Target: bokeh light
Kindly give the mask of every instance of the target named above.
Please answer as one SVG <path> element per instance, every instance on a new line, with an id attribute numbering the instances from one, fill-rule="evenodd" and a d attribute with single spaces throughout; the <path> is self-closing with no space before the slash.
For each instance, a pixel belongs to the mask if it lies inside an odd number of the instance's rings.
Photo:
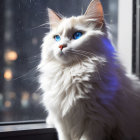
<path id="1" fill-rule="evenodd" d="M 5 80 L 10 81 L 12 79 L 13 75 L 11 69 L 6 69 L 4 73 L 4 76 Z"/>
<path id="2" fill-rule="evenodd" d="M 8 61 L 15 61 L 18 57 L 17 53 L 14 51 L 7 51 L 5 54 L 5 60 Z"/>

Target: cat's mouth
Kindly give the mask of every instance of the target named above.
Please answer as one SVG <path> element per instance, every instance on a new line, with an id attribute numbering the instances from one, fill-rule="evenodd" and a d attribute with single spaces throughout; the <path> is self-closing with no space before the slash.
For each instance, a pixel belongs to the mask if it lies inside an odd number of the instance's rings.
<path id="1" fill-rule="evenodd" d="M 69 51 L 65 48 L 64 49 L 60 49 L 58 52 L 58 54 L 60 57 L 63 56 L 61 57 L 65 56 L 66 57 L 70 55 Z"/>
<path id="2" fill-rule="evenodd" d="M 59 50 L 55 55 L 56 60 L 58 60 L 61 64 L 61 62 L 65 64 L 68 64 L 72 62 L 73 60 L 73 56 L 72 55 L 68 50 L 64 49 L 63 50 Z"/>
<path id="3" fill-rule="evenodd" d="M 64 50 L 60 50 L 58 53 L 58 56 L 63 57 L 61 56 L 65 56 L 65 54 Z"/>

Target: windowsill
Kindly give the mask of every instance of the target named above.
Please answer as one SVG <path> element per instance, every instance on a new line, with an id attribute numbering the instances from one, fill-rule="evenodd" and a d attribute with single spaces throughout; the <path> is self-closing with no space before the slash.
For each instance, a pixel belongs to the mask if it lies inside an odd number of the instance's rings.
<path id="1" fill-rule="evenodd" d="M 36 124 L 26 124 L 10 125 L 0 126 L 0 139 L 5 140 L 18 140 L 18 139 L 22 140 L 22 138 L 26 139 L 27 140 L 45 140 L 43 139 L 52 140 L 57 140 L 57 136 L 56 132 L 54 128 L 48 128 L 46 124 L 44 123 L 40 123 Z"/>

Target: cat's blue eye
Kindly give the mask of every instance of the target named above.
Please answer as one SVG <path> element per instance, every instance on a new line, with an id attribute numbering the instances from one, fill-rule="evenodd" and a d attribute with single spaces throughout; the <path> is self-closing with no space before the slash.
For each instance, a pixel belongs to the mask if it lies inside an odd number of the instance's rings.
<path id="1" fill-rule="evenodd" d="M 78 39 L 83 35 L 82 32 L 78 31 L 74 33 L 73 38 L 73 39 L 77 40 L 75 39 Z"/>
<path id="2" fill-rule="evenodd" d="M 61 40 L 61 37 L 59 35 L 55 35 L 54 38 L 57 42 Z"/>

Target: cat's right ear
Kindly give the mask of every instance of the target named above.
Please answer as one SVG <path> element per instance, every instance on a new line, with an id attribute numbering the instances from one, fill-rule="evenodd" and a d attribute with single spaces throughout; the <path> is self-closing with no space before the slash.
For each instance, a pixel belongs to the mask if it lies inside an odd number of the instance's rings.
<path id="1" fill-rule="evenodd" d="M 97 27 L 102 27 L 102 26 L 104 22 L 104 17 L 103 8 L 101 3 L 100 0 L 92 0 L 89 5 L 84 15 L 87 19 L 91 19 L 92 21 L 92 19 L 97 21 Z"/>
<path id="2" fill-rule="evenodd" d="M 57 26 L 58 26 L 58 25 L 60 22 L 62 18 L 55 12 L 51 9 L 49 8 L 47 8 L 48 14 L 49 19 L 50 29 L 52 29 Z"/>

